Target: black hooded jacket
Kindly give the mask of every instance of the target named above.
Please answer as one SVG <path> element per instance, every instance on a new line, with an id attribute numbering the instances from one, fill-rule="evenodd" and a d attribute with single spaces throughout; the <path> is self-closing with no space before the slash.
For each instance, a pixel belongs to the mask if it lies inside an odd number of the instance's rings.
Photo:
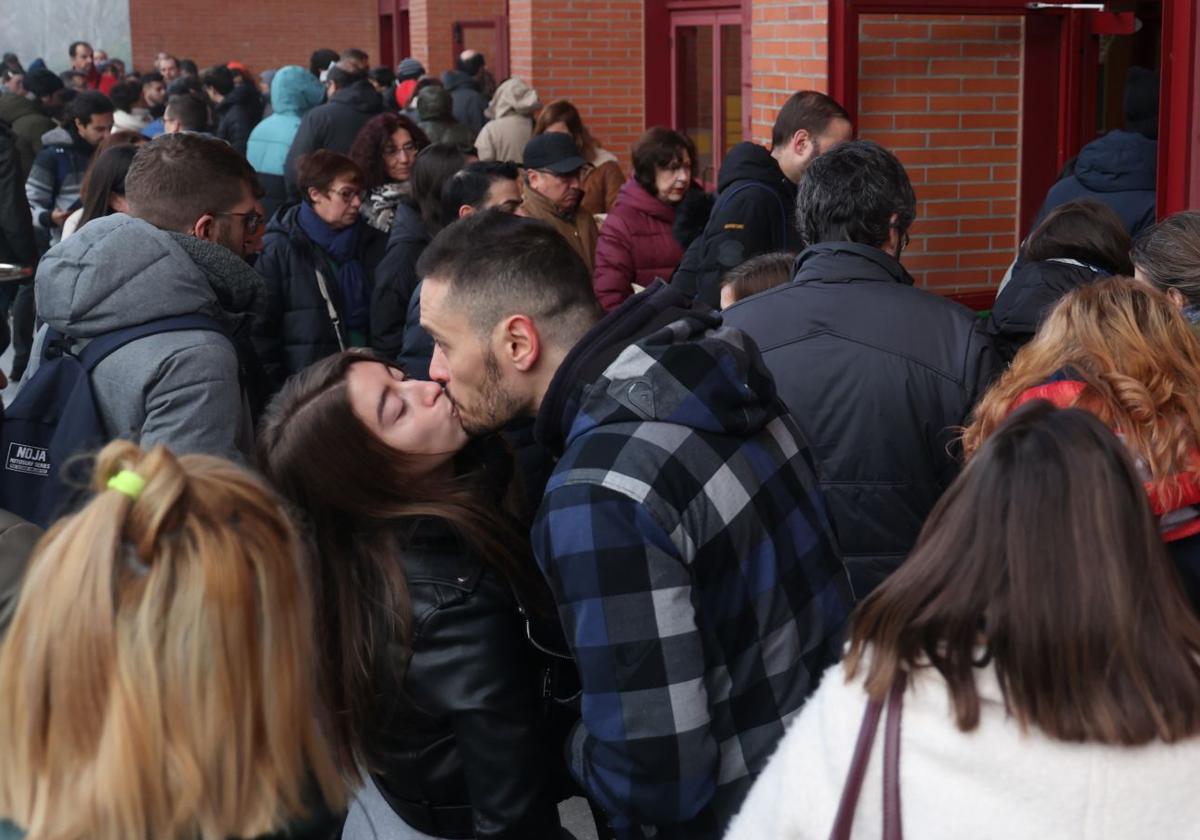
<path id="1" fill-rule="evenodd" d="M 278 212 L 269 223 L 264 239 L 264 248 L 254 268 L 265 278 L 265 305 L 255 321 L 253 339 L 271 392 L 278 390 L 289 376 L 340 349 L 339 336 L 317 282 L 316 269 L 322 267 L 328 293 L 341 319 L 342 303 L 336 281 L 336 271 L 301 228 L 298 220 L 299 204 Z M 383 254 L 385 242 L 383 233 L 364 223 L 359 237 L 360 260 L 370 283 Z"/>
<path id="2" fill-rule="evenodd" d="M 366 79 L 362 79 L 344 88 L 337 90 L 327 102 L 313 108 L 304 114 L 285 162 L 285 176 L 294 199 L 300 197 L 295 193 L 296 169 L 297 162 L 301 156 L 320 149 L 326 149 L 343 154 L 348 153 L 360 129 L 373 117 L 383 110 L 379 95 Z"/>
<path id="3" fill-rule="evenodd" d="M 987 329 L 1003 362 L 1010 362 L 1023 345 L 1029 342 L 1048 313 L 1066 294 L 1079 286 L 1093 282 L 1108 275 L 1108 271 L 1071 260 L 1046 260 L 1018 264 L 1010 280 L 999 294 L 988 318 Z"/>
<path id="4" fill-rule="evenodd" d="M 741 301 L 723 312 L 726 324 L 744 330 L 759 346 L 783 400 L 803 430 L 817 458 L 821 481 L 858 597 L 863 598 L 902 562 L 913 546 L 927 514 L 959 471 L 953 441 L 992 377 L 997 362 L 990 340 L 972 312 L 956 303 L 913 287 L 912 278 L 896 259 L 875 248 L 848 242 L 831 242 L 810 246 L 798 256 L 794 281 Z"/>
<path id="5" fill-rule="evenodd" d="M 802 246 L 794 221 L 796 186 L 785 177 L 777 162 L 766 148 L 751 142 L 744 142 L 735 146 L 726 157 L 721 169 L 716 202 L 703 233 L 691 243 L 672 279 L 671 284 L 715 309 L 719 303 L 719 282 L 725 272 L 758 255 L 781 251 L 798 252 Z"/>
<path id="6" fill-rule="evenodd" d="M 251 133 L 262 117 L 264 108 L 262 96 L 254 86 L 244 83 L 235 85 L 233 89 L 215 108 L 217 122 L 215 136 L 228 142 L 242 154 L 246 154 L 248 141 Z"/>
<path id="7" fill-rule="evenodd" d="M 445 88 L 451 95 L 453 102 L 453 117 L 469 129 L 472 141 L 487 121 L 486 111 L 489 104 L 481 92 L 478 82 L 466 73 L 456 70 L 450 70 L 443 74 L 443 83 Z"/>

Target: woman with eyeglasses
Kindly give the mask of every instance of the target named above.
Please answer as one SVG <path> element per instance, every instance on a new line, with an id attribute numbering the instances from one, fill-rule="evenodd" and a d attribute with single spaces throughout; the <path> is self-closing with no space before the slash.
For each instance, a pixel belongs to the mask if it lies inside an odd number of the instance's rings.
<path id="1" fill-rule="evenodd" d="M 635 285 L 645 288 L 658 278 L 669 279 L 682 259 L 684 248 L 674 235 L 676 209 L 690 189 L 700 189 L 693 181 L 693 167 L 697 158 L 694 143 L 682 133 L 663 127 L 655 127 L 647 131 L 634 147 L 632 154 L 634 175 L 621 186 L 616 202 L 601 228 L 596 247 L 593 284 L 599 301 L 606 311 L 614 309 L 635 292 Z"/>
<path id="2" fill-rule="evenodd" d="M 411 177 L 414 163 L 419 152 L 430 144 L 427 136 L 411 119 L 404 115 L 388 112 L 374 117 L 359 131 L 349 155 L 365 173 L 367 194 L 360 211 L 370 225 L 385 233 L 390 232 L 398 205 L 403 197 L 411 193 Z"/>
<path id="3" fill-rule="evenodd" d="M 392 361 L 364 353 L 347 352 L 320 362 L 290 380 L 270 406 L 259 432 L 259 462 L 267 478 L 303 519 L 313 539 L 316 581 L 320 594 L 316 624 L 323 647 L 320 663 L 336 754 L 343 772 L 364 780 L 342 835 L 343 840 L 427 840 L 431 838 L 558 840 L 557 788 L 566 778 L 559 735 L 553 734 L 549 714 L 557 694 L 548 664 L 538 652 L 546 646 L 544 623 L 557 627 L 548 593 L 532 560 L 525 529 L 505 513 L 502 500 L 513 476 L 510 459 L 488 439 L 471 440 L 464 432 L 452 402 L 437 383 L 408 379 Z"/>
<path id="4" fill-rule="evenodd" d="M 442 192 L 444 185 L 467 164 L 467 158 L 456 145 L 436 142 L 420 150 L 412 167 L 411 190 L 397 205 L 395 218 L 387 242 L 386 251 L 377 271 L 378 281 L 374 289 L 371 302 L 371 347 L 386 356 L 396 358 L 404 346 L 404 335 L 410 302 L 420 280 L 416 270 L 417 261 L 432 238 L 449 221 L 443 217 Z"/>
<path id="5" fill-rule="evenodd" d="M 266 282 L 265 306 L 256 319 L 253 336 L 270 391 L 276 391 L 288 377 L 320 359 L 347 348 L 368 346 L 370 339 L 370 303 L 375 274 L 386 245 L 386 236 L 371 226 L 360 216 L 366 179 L 362 170 L 350 157 L 320 149 L 302 158 L 297 167 L 297 182 L 303 201 L 277 214 L 269 223 L 256 267 Z"/>

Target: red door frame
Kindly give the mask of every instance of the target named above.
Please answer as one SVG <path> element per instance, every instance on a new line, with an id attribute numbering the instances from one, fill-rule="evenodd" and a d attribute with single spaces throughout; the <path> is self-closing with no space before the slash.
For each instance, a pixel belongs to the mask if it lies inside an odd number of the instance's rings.
<path id="1" fill-rule="evenodd" d="M 456 57 L 464 50 L 463 29 L 487 29 L 493 31 L 495 45 L 491 53 L 484 53 L 488 61 L 488 67 L 499 82 L 509 77 L 509 44 L 508 19 L 502 16 L 497 18 L 454 21 L 451 25 L 451 55 Z"/>
<path id="2" fill-rule="evenodd" d="M 645 126 L 674 125 L 675 108 L 674 65 L 674 51 L 672 45 L 672 12 L 709 11 L 740 11 L 742 31 L 742 94 L 744 103 L 752 102 L 752 42 L 751 38 L 752 12 L 752 0 L 646 0 L 644 15 L 645 96 Z M 743 106 L 743 137 L 751 137 L 751 113 L 749 107 Z"/>
<path id="3" fill-rule="evenodd" d="M 380 53 L 381 63 L 383 56 L 384 38 L 389 37 L 393 52 L 394 64 L 400 60 L 411 55 L 410 33 L 408 24 L 409 0 L 378 0 L 378 13 L 381 25 L 380 40 Z M 382 32 L 382 23 L 385 17 L 389 17 L 391 21 L 391 30 L 387 33 Z"/>
<path id="4" fill-rule="evenodd" d="M 712 174 L 711 185 L 715 186 L 725 145 L 726 135 L 725 126 L 721 27 L 735 24 L 740 26 L 743 22 L 742 10 L 735 8 L 709 8 L 705 9 L 673 10 L 670 17 L 671 35 L 671 124 L 678 128 L 678 93 L 677 64 L 675 57 L 676 29 L 685 26 L 712 26 L 712 143 Z M 743 106 L 742 121 L 744 137 L 748 126 L 748 110 Z M 708 186 L 709 182 L 704 177 L 705 173 L 699 172 L 695 175 Z M 744 80 L 746 57 L 742 48 L 742 71 Z M 742 93 L 744 97 L 745 86 L 743 82 Z"/>
<path id="5" fill-rule="evenodd" d="M 1181 210 L 1200 206 L 1200 77 L 1200 59 L 1197 54 L 1197 41 L 1200 37 L 1200 12 L 1194 0 L 1163 0 L 1163 38 L 1160 106 L 1159 157 L 1157 197 L 1157 210 L 1159 218 Z"/>
<path id="6" fill-rule="evenodd" d="M 1087 37 L 1086 18 L 1076 11 L 1048 9 L 1030 11 L 1027 0 L 831 0 L 829 24 L 829 68 L 830 94 L 856 117 L 857 102 L 859 14 L 915 14 L 1004 15 L 1025 17 L 1025 67 L 1039 67 L 1039 73 L 1024 73 L 1022 97 L 1021 168 L 1021 198 L 1018 210 L 1021 231 L 1028 232 L 1047 190 L 1052 186 L 1066 161 L 1090 138 L 1086 128 L 1095 123 L 1094 104 L 1084 93 L 1096 87 L 1095 40 Z M 1047 138 L 1054 137 L 1053 155 L 1047 154 Z"/>

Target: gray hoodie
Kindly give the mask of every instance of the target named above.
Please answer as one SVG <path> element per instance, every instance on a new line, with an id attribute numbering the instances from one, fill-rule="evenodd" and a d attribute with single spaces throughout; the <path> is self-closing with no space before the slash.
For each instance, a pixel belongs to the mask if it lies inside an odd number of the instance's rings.
<path id="1" fill-rule="evenodd" d="M 177 236 L 120 213 L 94 220 L 45 255 L 34 279 L 38 314 L 41 319 L 71 338 L 84 340 L 156 319 L 189 314 L 206 314 L 234 329 L 239 315 L 220 302 L 214 278 L 189 255 Z M 239 360 L 232 341 L 220 332 L 196 330 L 145 336 L 112 353 L 94 369 L 92 384 L 98 408 L 109 436 L 128 438 L 148 448 L 161 442 L 177 453 L 198 452 L 244 460 L 253 453 L 253 429 L 249 410 L 239 379 Z M 47 330 L 43 325 L 36 336 L 26 383 L 38 367 Z M 249 308 L 257 291 L 246 288 L 238 304 Z M 196 247 L 218 249 L 236 261 L 235 255 L 218 246 L 196 240 Z M 253 270 L 241 263 L 248 274 L 237 277 L 243 285 L 252 282 Z"/>

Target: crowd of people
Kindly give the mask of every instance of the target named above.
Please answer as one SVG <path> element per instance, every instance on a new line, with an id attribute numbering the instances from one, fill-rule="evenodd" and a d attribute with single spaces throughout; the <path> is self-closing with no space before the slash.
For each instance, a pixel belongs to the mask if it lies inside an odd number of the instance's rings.
<path id="1" fill-rule="evenodd" d="M 722 838 L 909 836 L 1190 836 L 1200 815 L 1187 775 L 1200 743 L 1200 211 L 1153 222 L 1087 180 L 1087 156 L 1054 188 L 987 317 L 917 287 L 903 264 L 919 196 L 897 156 L 856 134 L 849 113 L 823 92 L 798 91 L 779 109 L 769 146 L 743 141 L 726 154 L 714 195 L 697 180 L 695 140 L 666 126 L 651 127 L 630 150 L 604 148 L 571 101 L 546 102 L 521 78 L 496 80 L 473 51 L 439 79 L 412 57 L 385 69 L 360 49 L 314 51 L 310 62 L 254 74 L 237 61 L 205 68 L 166 54 L 141 75 L 77 42 L 66 79 L 6 55 L 0 107 L 0 261 L 37 269 L 33 280 L 4 285 L 18 388 L 5 409 L 0 502 L 0 825 L 0 838 L 333 838 L 566 838 L 558 803 L 586 796 L 600 838 Z M 1132 107 L 1120 144 L 1146 139 L 1146 114 Z"/>

